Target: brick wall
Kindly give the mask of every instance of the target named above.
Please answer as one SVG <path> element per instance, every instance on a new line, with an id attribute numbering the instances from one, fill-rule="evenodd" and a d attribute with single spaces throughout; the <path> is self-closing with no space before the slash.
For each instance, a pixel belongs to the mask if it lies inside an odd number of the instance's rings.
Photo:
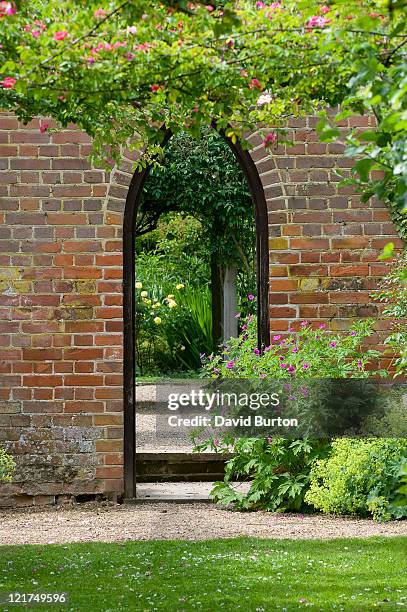
<path id="1" fill-rule="evenodd" d="M 0 124 L 0 441 L 16 456 L 18 467 L 14 484 L 0 486 L 1 504 L 49 503 L 57 496 L 121 492 L 123 487 L 122 458 L 123 423 L 122 404 L 122 226 L 125 201 L 132 174 L 132 158 L 129 153 L 111 173 L 91 167 L 87 159 L 90 149 L 89 137 L 74 128 L 53 134 L 41 133 L 36 120 L 23 127 L 13 116 L 2 114 Z M 377 262 L 378 251 L 396 234 L 385 209 L 378 204 L 364 205 L 346 189 L 339 190 L 334 168 L 346 168 L 351 164 L 337 145 L 319 144 L 313 128 L 315 120 L 292 121 L 293 147 L 280 147 L 270 154 L 256 134 L 252 136 L 254 158 L 265 189 L 269 211 L 270 259 L 270 329 L 286 331 L 302 320 L 330 320 L 333 328 L 343 329 L 356 317 L 376 314 L 377 308 L 368 296 L 388 266 Z M 357 121 L 363 128 L 368 120 L 360 117 Z"/>

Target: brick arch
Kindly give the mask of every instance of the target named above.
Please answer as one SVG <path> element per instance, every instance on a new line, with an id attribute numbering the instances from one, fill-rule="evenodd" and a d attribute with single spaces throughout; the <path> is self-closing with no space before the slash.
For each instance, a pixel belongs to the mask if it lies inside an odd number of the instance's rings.
<path id="1" fill-rule="evenodd" d="M 134 289 L 135 273 L 134 238 L 135 216 L 140 195 L 149 172 L 149 167 L 134 174 L 129 184 L 123 222 L 123 294 L 124 346 L 124 485 L 126 497 L 133 497 L 135 493 L 135 378 L 134 349 L 135 319 Z M 249 153 L 238 144 L 234 143 L 222 133 L 222 135 L 231 148 L 246 177 L 253 201 L 256 230 L 258 341 L 259 347 L 268 344 L 270 339 L 268 304 L 268 277 L 269 273 L 267 205 L 263 186 L 253 159 Z M 128 182 L 128 174 L 119 169 L 118 174 L 121 181 Z M 172 137 L 169 130 L 165 133 L 164 144 Z M 122 195 L 127 187 L 121 187 L 118 193 Z"/>

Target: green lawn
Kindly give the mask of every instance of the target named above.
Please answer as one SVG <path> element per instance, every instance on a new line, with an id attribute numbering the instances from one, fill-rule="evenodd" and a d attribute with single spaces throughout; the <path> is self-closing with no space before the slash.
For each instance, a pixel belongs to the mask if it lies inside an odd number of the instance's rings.
<path id="1" fill-rule="evenodd" d="M 41 592 L 67 592 L 70 598 L 67 607 L 35 605 L 35 609 L 70 609 L 80 612 L 118 610 L 173 612 L 199 610 L 214 612 L 218 610 L 242 610 L 246 612 L 284 610 L 297 610 L 310 607 L 315 610 L 398 610 L 407 607 L 407 538 L 373 538 L 361 540 L 302 541 L 242 539 L 195 542 L 167 541 L 131 542 L 112 544 L 92 543 L 88 544 L 0 547 L 0 591 Z M 1 611 L 17 608 L 3 605 Z"/>

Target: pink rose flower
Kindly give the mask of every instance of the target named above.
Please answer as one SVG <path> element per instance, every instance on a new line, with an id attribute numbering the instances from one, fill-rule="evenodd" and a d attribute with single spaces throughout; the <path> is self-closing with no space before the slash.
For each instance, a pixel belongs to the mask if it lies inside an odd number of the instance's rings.
<path id="1" fill-rule="evenodd" d="M 249 88 L 252 89 L 256 88 L 260 90 L 262 90 L 262 86 L 260 82 L 257 78 L 253 78 L 249 84 Z"/>
<path id="2" fill-rule="evenodd" d="M 69 36 L 69 32 L 65 30 L 61 30 L 63 31 L 59 31 L 55 32 L 53 36 L 54 40 L 58 41 L 62 41 Z"/>
<path id="3" fill-rule="evenodd" d="M 235 362 L 233 361 L 229 361 L 227 364 L 227 369 L 233 369 L 233 368 L 235 364 Z"/>
<path id="4" fill-rule="evenodd" d="M 327 14 L 331 10 L 329 6 L 324 5 L 320 8 L 320 12 L 323 14 Z"/>
<path id="5" fill-rule="evenodd" d="M 97 18 L 101 19 L 107 16 L 108 12 L 104 9 L 100 8 L 94 12 L 94 16 Z"/>
<path id="6" fill-rule="evenodd" d="M 272 102 L 272 96 L 268 93 L 264 93 L 260 95 L 257 101 L 257 106 L 260 107 L 261 107 Z"/>
<path id="7" fill-rule="evenodd" d="M 0 16 L 5 15 L 9 16 L 15 14 L 17 11 L 15 6 L 14 3 L 8 2 L 0 2 Z"/>
<path id="8" fill-rule="evenodd" d="M 270 147 L 271 146 L 277 142 L 277 134 L 274 132 L 270 132 L 272 133 L 267 134 L 264 139 L 263 141 L 263 145 L 266 147 Z"/>
<path id="9" fill-rule="evenodd" d="M 48 129 L 50 127 L 50 123 L 48 122 L 41 122 L 40 125 L 39 130 L 41 133 L 45 133 Z"/>
<path id="10" fill-rule="evenodd" d="M 331 20 L 325 17 L 319 15 L 317 16 L 313 16 L 309 18 L 306 24 L 307 29 L 308 28 L 313 28 L 315 27 L 322 28 L 324 27 L 331 22 Z"/>
<path id="11" fill-rule="evenodd" d="M 4 89 L 13 89 L 17 81 L 15 78 L 11 77 L 5 77 L 1 82 L 0 80 L 0 84 L 3 88 Z"/>
<path id="12" fill-rule="evenodd" d="M 160 86 L 157 84 L 152 84 L 150 88 L 153 93 L 155 93 L 160 90 Z"/>

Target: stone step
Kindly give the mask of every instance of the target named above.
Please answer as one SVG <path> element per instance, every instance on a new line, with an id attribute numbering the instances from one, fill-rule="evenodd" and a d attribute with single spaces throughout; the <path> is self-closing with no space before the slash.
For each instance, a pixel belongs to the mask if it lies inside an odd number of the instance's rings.
<path id="1" fill-rule="evenodd" d="M 174 482 L 178 481 L 191 482 L 202 482 L 222 480 L 224 476 L 225 462 L 234 456 L 230 454 L 210 453 L 166 452 L 136 452 L 136 481 L 140 483 L 163 482 Z"/>

